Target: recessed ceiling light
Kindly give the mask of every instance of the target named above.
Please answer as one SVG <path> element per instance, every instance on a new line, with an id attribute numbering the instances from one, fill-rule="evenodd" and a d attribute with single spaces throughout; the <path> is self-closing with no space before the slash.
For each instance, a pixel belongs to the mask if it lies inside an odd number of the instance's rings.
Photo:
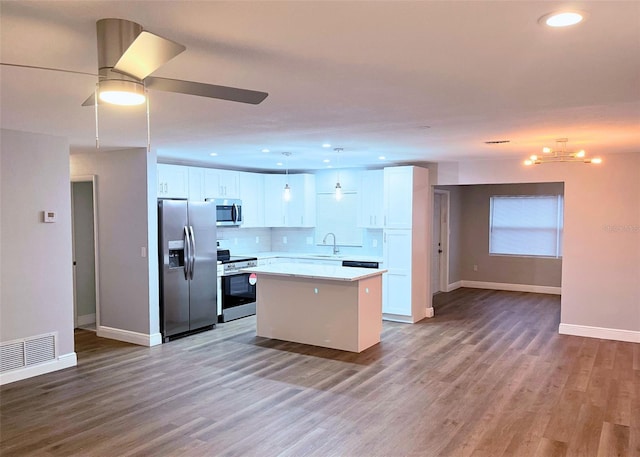
<path id="1" fill-rule="evenodd" d="M 581 12 L 575 11 L 564 11 L 562 12 L 558 12 L 550 13 L 541 17 L 539 20 L 539 23 L 545 24 L 550 27 L 565 27 L 577 24 L 581 22 L 585 18 L 585 14 Z"/>
<path id="2" fill-rule="evenodd" d="M 329 163 L 330 161 L 330 159 L 324 159 L 323 162 L 325 163 Z"/>
<path id="3" fill-rule="evenodd" d="M 213 152 L 209 154 L 210 156 L 214 157 L 218 155 L 216 152 Z"/>
<path id="4" fill-rule="evenodd" d="M 330 148 L 331 146 L 331 144 L 327 143 L 322 144 L 322 147 L 325 148 Z"/>
<path id="5" fill-rule="evenodd" d="M 329 165 L 325 168 L 333 168 L 333 166 L 331 165 Z"/>
<path id="6" fill-rule="evenodd" d="M 276 164 L 277 166 L 281 166 L 284 164 L 281 162 L 277 162 Z"/>
<path id="7" fill-rule="evenodd" d="M 260 151 L 264 153 L 269 153 L 270 151 L 269 149 L 265 148 Z"/>
<path id="8" fill-rule="evenodd" d="M 384 156 L 379 156 L 378 159 L 381 160 L 386 160 L 386 157 Z"/>

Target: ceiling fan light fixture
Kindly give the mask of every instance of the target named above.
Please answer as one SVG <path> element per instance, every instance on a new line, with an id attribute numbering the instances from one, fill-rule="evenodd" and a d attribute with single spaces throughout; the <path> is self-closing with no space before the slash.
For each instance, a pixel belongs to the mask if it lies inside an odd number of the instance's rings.
<path id="1" fill-rule="evenodd" d="M 98 95 L 100 100 L 107 103 L 124 106 L 133 106 L 145 103 L 146 99 L 145 90 L 143 84 L 131 81 L 121 80 L 106 80 L 99 83 Z"/>
<path id="2" fill-rule="evenodd" d="M 539 22 L 547 26 L 555 28 L 572 26 L 581 22 L 585 19 L 586 15 L 584 13 L 577 11 L 563 11 L 559 12 L 555 12 L 547 14 L 543 16 L 539 19 Z"/>

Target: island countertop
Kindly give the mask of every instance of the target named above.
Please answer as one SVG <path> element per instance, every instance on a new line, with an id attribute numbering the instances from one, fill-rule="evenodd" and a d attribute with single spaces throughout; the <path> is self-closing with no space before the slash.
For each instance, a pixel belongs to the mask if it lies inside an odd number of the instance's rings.
<path id="1" fill-rule="evenodd" d="M 385 269 L 376 269 L 325 265 L 293 263 L 278 263 L 276 264 L 247 268 L 240 270 L 243 272 L 272 275 L 277 276 L 284 276 L 327 280 L 348 281 L 358 281 L 362 279 L 380 275 L 388 271 Z"/>

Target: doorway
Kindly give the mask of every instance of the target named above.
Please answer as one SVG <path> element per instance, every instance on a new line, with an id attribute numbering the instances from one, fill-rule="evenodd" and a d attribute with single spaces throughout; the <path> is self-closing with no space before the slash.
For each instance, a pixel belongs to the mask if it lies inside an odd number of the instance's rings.
<path id="1" fill-rule="evenodd" d="M 72 239 L 73 281 L 74 315 L 74 327 L 87 329 L 95 331 L 99 322 L 97 260 L 97 243 L 96 230 L 97 214 L 95 190 L 95 176 L 72 177 L 71 189 Z"/>
<path id="2" fill-rule="evenodd" d="M 445 292 L 448 290 L 449 274 L 449 191 L 437 189 L 434 189 L 432 237 L 431 285 L 432 295 L 441 292 Z"/>

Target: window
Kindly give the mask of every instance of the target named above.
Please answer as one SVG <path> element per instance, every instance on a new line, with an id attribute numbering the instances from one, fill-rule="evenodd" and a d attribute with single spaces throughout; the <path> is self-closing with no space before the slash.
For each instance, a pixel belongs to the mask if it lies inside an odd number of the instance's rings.
<path id="1" fill-rule="evenodd" d="M 490 227 L 489 254 L 498 255 L 561 257 L 562 253 L 563 203 L 562 196 L 557 195 L 552 196 L 492 196 L 490 202 Z"/>

